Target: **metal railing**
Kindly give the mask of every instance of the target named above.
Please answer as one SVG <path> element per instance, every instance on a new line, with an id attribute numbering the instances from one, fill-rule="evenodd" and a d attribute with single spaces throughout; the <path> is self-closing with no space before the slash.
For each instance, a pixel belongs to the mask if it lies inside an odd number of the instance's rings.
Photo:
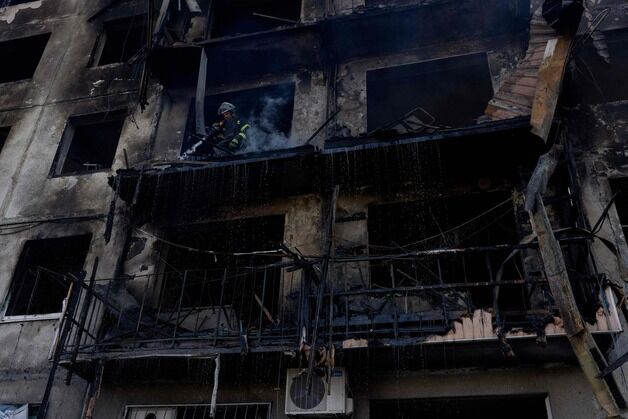
<path id="1" fill-rule="evenodd" d="M 207 404 L 201 405 L 145 405 L 127 406 L 125 410 L 124 419 L 143 419 L 152 413 L 156 419 L 167 419 L 176 417 L 182 419 L 209 419 L 210 417 L 217 419 L 270 419 L 271 415 L 271 403 L 232 403 L 230 404 L 217 404 L 215 414 L 211 416 L 211 405 Z"/>
<path id="2" fill-rule="evenodd" d="M 541 266 L 536 243 L 417 251 L 390 255 L 374 255 L 331 258 L 326 279 L 317 267 L 322 261 L 314 259 L 291 260 L 287 257 L 271 265 L 248 267 L 229 266 L 207 270 L 192 270 L 95 281 L 79 288 L 79 306 L 72 320 L 74 327 L 65 345 L 64 353 L 82 356 L 98 356 L 110 352 L 135 354 L 144 352 L 187 351 L 233 352 L 294 350 L 313 336 L 316 325 L 318 339 L 338 345 L 348 339 L 368 339 L 387 340 L 392 344 L 419 342 L 432 335 L 446 333 L 452 326 L 452 322 L 479 309 L 490 313 L 493 325 L 505 330 L 512 328 L 536 329 L 540 320 L 557 313 L 543 270 Z M 604 297 L 597 275 L 577 273 L 575 267 L 571 270 L 573 287 L 585 312 L 590 305 L 592 314 Z M 588 249 L 588 237 L 562 241 L 566 254 Z"/>
<path id="3" fill-rule="evenodd" d="M 78 329 L 71 335 L 66 344 L 66 351 L 91 352 L 123 351 L 140 348 L 161 349 L 168 348 L 220 346 L 239 348 L 243 345 L 242 339 L 254 339 L 261 344 L 280 327 L 274 317 L 279 307 L 281 266 L 271 265 L 263 267 L 248 267 L 242 268 L 226 267 L 209 270 L 170 271 L 158 274 L 142 275 L 131 278 L 120 278 L 96 281 L 91 287 L 84 287 L 80 289 L 81 318 L 75 322 Z"/>

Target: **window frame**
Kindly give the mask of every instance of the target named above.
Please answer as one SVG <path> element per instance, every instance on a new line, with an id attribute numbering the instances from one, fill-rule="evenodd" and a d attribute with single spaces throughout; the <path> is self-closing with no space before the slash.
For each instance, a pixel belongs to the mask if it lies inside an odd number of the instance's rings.
<path id="1" fill-rule="evenodd" d="M 89 68 L 102 68 L 118 66 L 128 63 L 128 61 L 122 61 L 100 64 L 100 61 L 108 40 L 107 31 L 108 33 L 108 26 L 114 25 L 116 21 L 131 20 L 131 26 L 129 27 L 129 31 L 138 26 L 143 26 L 145 30 L 147 24 L 146 13 L 141 12 L 122 16 L 117 16 L 103 21 L 99 32 L 93 47 L 87 66 Z"/>
<path id="2" fill-rule="evenodd" d="M 79 176 L 112 171 L 113 165 L 122 134 L 128 113 L 128 109 L 123 107 L 109 110 L 89 113 L 84 114 L 70 115 L 66 120 L 62 135 L 49 172 L 49 178 L 56 178 L 68 176 Z M 121 133 L 117 140 L 116 150 L 113 156 L 112 165 L 106 168 L 91 170 L 67 172 L 62 172 L 74 139 L 77 127 L 92 125 L 96 125 L 95 119 L 100 115 L 105 116 L 109 114 L 119 114 L 110 119 L 106 119 L 101 122 L 122 121 Z M 87 119 L 82 122 L 81 119 Z"/>
<path id="3" fill-rule="evenodd" d="M 40 32 L 42 33 L 37 33 L 10 39 L 0 41 L 0 44 L 7 43 L 24 41 L 25 40 L 32 38 L 46 37 L 45 45 L 44 44 L 36 64 L 33 69 L 32 73 L 29 77 L 23 78 L 14 79 L 3 81 L 0 78 L 0 86 L 5 85 L 9 85 L 13 83 L 20 83 L 29 82 L 33 80 L 37 74 L 43 58 L 45 54 L 52 37 L 52 32 Z"/>
<path id="4" fill-rule="evenodd" d="M 405 80 L 414 80 L 413 85 L 417 85 L 417 91 L 421 90 L 418 86 L 417 81 L 426 77 L 439 77 L 435 84 L 448 85 L 457 78 L 452 78 L 449 73 L 473 68 L 483 72 L 476 78 L 471 76 L 472 84 L 478 90 L 471 96 L 475 97 L 482 94 L 486 94 L 486 104 L 495 93 L 495 88 L 492 81 L 492 74 L 490 66 L 489 51 L 481 50 L 464 53 L 390 65 L 379 65 L 367 69 L 365 77 L 366 100 L 365 123 L 367 133 L 372 134 L 379 132 L 383 129 L 389 129 L 390 125 L 403 119 L 404 113 L 398 113 L 398 119 L 386 118 L 379 122 L 373 116 L 380 113 L 374 110 L 373 103 L 386 103 L 386 101 L 376 100 L 376 96 L 384 90 L 394 91 L 395 96 L 404 96 L 400 90 L 389 88 Z M 451 115 L 439 113 L 434 101 L 416 102 L 414 109 L 408 108 L 405 112 L 416 111 L 422 109 L 426 111 L 428 115 L 435 117 L 435 124 L 444 124 L 450 128 L 458 129 L 478 125 L 477 120 L 483 113 L 478 113 L 474 123 L 468 115 L 464 116 L 467 122 L 450 124 Z M 479 102 L 473 104 L 478 106 L 478 112 L 483 112 L 486 105 L 482 102 L 480 107 Z M 467 106 L 463 106 L 461 114 L 471 113 Z"/>
<path id="5" fill-rule="evenodd" d="M 23 242 L 19 252 L 7 290 L 0 304 L 0 324 L 14 323 L 18 322 L 29 321 L 60 320 L 66 309 L 69 295 L 69 289 L 61 301 L 61 308 L 58 312 L 35 314 L 26 314 L 6 315 L 9 308 L 14 291 L 16 277 L 16 273 L 20 267 L 24 251 L 29 242 L 36 241 L 54 239 L 73 238 L 79 236 L 89 236 L 89 243 L 86 250 L 85 259 L 83 263 L 83 268 L 85 268 L 94 237 L 92 233 L 79 233 L 56 237 L 48 237 L 37 239 L 28 239 Z"/>

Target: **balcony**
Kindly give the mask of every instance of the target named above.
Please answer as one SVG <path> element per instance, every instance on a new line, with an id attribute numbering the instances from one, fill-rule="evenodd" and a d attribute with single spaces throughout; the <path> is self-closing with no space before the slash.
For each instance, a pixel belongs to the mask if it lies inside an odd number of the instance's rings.
<path id="1" fill-rule="evenodd" d="M 520 339 L 535 340 L 544 346 L 549 338 L 565 335 L 544 271 L 532 271 L 524 267 L 539 257 L 536 242 L 526 244 L 485 246 L 454 249 L 435 249 L 374 256 L 337 256 L 329 262 L 327 279 L 321 276 L 323 260 L 298 257 L 288 250 L 263 252 L 270 260 L 265 264 L 233 264 L 206 270 L 171 271 L 150 275 L 93 280 L 78 287 L 74 298 L 82 303 L 64 319 L 72 323 L 72 331 L 63 346 L 64 361 L 79 362 L 97 359 L 119 359 L 167 356 L 207 356 L 223 353 L 297 352 L 313 344 L 346 349 L 427 346 L 468 342 L 497 344 Z M 579 264 L 588 257 L 588 237 L 564 237 L 560 240 L 568 262 L 572 285 L 583 316 L 590 330 L 600 337 L 620 331 L 615 302 L 602 277 L 594 272 L 583 273 Z M 561 350 L 563 358 L 570 352 Z M 551 358 L 552 350 L 545 353 Z"/>

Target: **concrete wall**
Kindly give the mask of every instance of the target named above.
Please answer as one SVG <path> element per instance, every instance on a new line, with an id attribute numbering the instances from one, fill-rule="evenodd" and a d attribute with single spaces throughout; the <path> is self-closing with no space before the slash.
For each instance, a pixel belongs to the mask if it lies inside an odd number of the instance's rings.
<path id="1" fill-rule="evenodd" d="M 89 58 L 101 26 L 87 22 L 87 17 L 97 9 L 98 2 L 64 2 L 55 9 L 48 5 L 51 0 L 44 0 L 40 8 L 27 8 L 20 11 L 10 24 L 0 20 L 0 41 L 49 32 L 51 36 L 33 79 L 3 84 L 0 90 L 0 120 L 3 124 L 15 124 L 0 155 L 0 218 L 13 219 L 26 217 L 63 216 L 82 214 L 103 214 L 111 192 L 105 180 L 124 164 L 122 149 L 126 149 L 131 165 L 143 159 L 146 143 L 156 122 L 153 118 L 159 103 L 157 96 L 151 95 L 149 100 L 152 106 L 142 114 L 135 110 L 137 76 L 132 74 L 132 68 L 125 64 L 115 64 L 99 67 L 87 68 Z M 72 115 L 116 109 L 128 106 L 135 115 L 125 125 L 112 169 L 98 173 L 49 179 L 48 175 L 68 117 Z M 6 9 L 3 13 L 8 14 L 15 6 Z"/>
<path id="2" fill-rule="evenodd" d="M 41 0 L 0 9 L 0 41 L 9 40 L 42 33 L 52 33 L 33 79 L 0 84 L 0 125 L 13 127 L 0 154 L 0 287 L 0 306 L 5 307 L 13 272 L 25 242 L 32 239 L 51 238 L 90 233 L 92 240 L 85 267 L 89 272 L 95 258 L 100 257 L 99 276 L 108 277 L 113 275 L 125 238 L 124 231 L 117 229 L 108 245 L 103 239 L 104 219 L 77 222 L 73 217 L 100 216 L 107 213 L 112 194 L 106 178 L 125 165 L 122 150 L 126 149 L 130 165 L 143 160 L 158 115 L 160 88 L 152 87 L 149 94 L 150 107 L 142 114 L 136 107 L 137 76 L 127 64 L 88 68 L 88 62 L 97 37 L 102 28 L 102 21 L 87 22 L 88 18 L 108 2 L 104 0 L 81 1 L 75 0 Z M 0 403 L 39 403 L 42 398 L 51 364 L 49 356 L 59 325 L 58 315 L 0 319 Z M 76 176 L 49 177 L 50 169 L 69 116 L 116 109 L 128 106 L 134 115 L 126 120 L 112 168 L 101 172 Z M 65 369 L 58 372 L 50 403 L 49 418 L 78 418 L 81 414 L 86 383 L 76 375 L 70 387 L 64 386 Z M 3 65 L 10 65 L 11 57 L 2 57 Z M 6 223 L 26 222 L 8 229 Z M 64 222 L 41 222 L 63 218 Z"/>

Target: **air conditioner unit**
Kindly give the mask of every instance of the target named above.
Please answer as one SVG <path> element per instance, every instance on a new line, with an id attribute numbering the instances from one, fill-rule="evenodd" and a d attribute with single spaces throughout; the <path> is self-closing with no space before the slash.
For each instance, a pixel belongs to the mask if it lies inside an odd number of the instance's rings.
<path id="1" fill-rule="evenodd" d="M 125 419 L 176 419 L 177 415 L 177 409 L 172 407 L 127 407 L 127 413 Z"/>
<path id="2" fill-rule="evenodd" d="M 340 415 L 351 415 L 353 411 L 353 401 L 348 395 L 346 391 L 347 378 L 346 371 L 342 368 L 335 368 L 331 370 L 331 376 L 328 383 L 326 375 L 322 377 L 313 372 L 310 390 L 307 389 L 307 369 L 288 369 L 287 373 L 286 390 L 286 399 L 285 410 L 287 415 L 315 416 Z"/>

